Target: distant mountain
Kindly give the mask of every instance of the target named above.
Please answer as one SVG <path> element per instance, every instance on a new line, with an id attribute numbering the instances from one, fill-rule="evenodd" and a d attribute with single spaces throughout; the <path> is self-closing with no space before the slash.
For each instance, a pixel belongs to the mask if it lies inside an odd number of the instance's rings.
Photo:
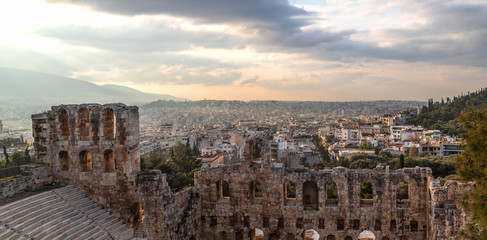
<path id="1" fill-rule="evenodd" d="M 132 88 L 116 85 L 104 85 L 100 86 L 92 83 L 76 79 L 69 78 L 48 74 L 23 70 L 6 68 L 0 68 L 0 101 L 5 102 L 20 101 L 24 100 L 28 102 L 35 101 L 39 103 L 59 104 L 80 103 L 98 103 L 121 102 L 128 104 L 143 104 L 158 100 L 166 100 L 183 101 L 188 99 L 179 98 L 169 95 L 145 93 Z"/>
<path id="2" fill-rule="evenodd" d="M 470 92 L 466 95 L 462 95 L 452 98 L 454 99 L 447 98 L 444 100 L 434 102 L 432 98 L 428 100 L 428 105 L 423 107 L 419 115 L 410 119 L 410 124 L 420 125 L 429 129 L 435 129 L 440 130 L 444 133 L 450 135 L 458 135 L 464 132 L 464 131 L 458 123 L 456 119 L 466 109 L 470 107 L 473 108 L 483 108 L 487 107 L 487 87 L 474 92 Z"/>

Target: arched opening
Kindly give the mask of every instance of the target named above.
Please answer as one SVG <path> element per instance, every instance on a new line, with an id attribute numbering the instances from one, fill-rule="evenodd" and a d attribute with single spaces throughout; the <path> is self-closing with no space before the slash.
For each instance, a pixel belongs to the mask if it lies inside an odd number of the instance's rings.
<path id="1" fill-rule="evenodd" d="M 347 236 L 343 239 L 346 240 L 353 240 L 353 238 L 349 236 Z"/>
<path id="2" fill-rule="evenodd" d="M 279 240 L 281 239 L 279 233 L 275 232 L 271 234 L 270 233 L 269 240 Z"/>
<path id="3" fill-rule="evenodd" d="M 217 186 L 217 190 L 219 198 L 230 198 L 230 191 L 229 184 L 228 182 L 223 180 L 219 180 L 216 184 Z"/>
<path id="4" fill-rule="evenodd" d="M 326 204 L 329 205 L 336 205 L 338 202 L 338 189 L 336 183 L 332 181 L 328 181 L 325 185 L 326 197 Z"/>
<path id="5" fill-rule="evenodd" d="M 387 237 L 383 237 L 382 240 L 391 240 Z"/>
<path id="6" fill-rule="evenodd" d="M 66 110 L 62 108 L 61 108 L 58 113 L 59 134 L 59 135 L 64 138 L 66 139 L 70 136 L 69 121 L 69 116 Z"/>
<path id="7" fill-rule="evenodd" d="M 141 204 L 137 202 L 133 204 L 131 208 L 131 212 L 134 220 L 134 225 L 138 226 L 138 225 L 142 223 L 144 218 L 144 211 Z"/>
<path id="8" fill-rule="evenodd" d="M 292 233 L 288 233 L 286 239 L 287 240 L 295 240 L 295 238 L 293 234 Z"/>
<path id="9" fill-rule="evenodd" d="M 85 108 L 81 108 L 78 112 L 78 117 L 79 139 L 82 140 L 89 140 L 90 138 L 90 116 L 89 110 Z"/>
<path id="10" fill-rule="evenodd" d="M 405 202 L 409 202 L 410 197 L 409 190 L 409 184 L 405 182 L 399 182 L 396 186 L 396 197 L 397 201 L 401 203 Z"/>
<path id="11" fill-rule="evenodd" d="M 336 237 L 333 235 L 328 235 L 326 238 L 326 240 L 336 240 Z"/>
<path id="12" fill-rule="evenodd" d="M 295 183 L 287 181 L 284 185 L 284 193 L 285 199 L 294 200 L 296 199 L 296 188 Z"/>
<path id="13" fill-rule="evenodd" d="M 228 233 L 224 231 L 220 231 L 222 232 L 219 232 L 216 238 L 218 240 L 226 240 L 228 239 L 227 234 Z"/>
<path id="14" fill-rule="evenodd" d="M 251 197 L 261 197 L 263 196 L 262 187 L 259 181 L 255 180 L 250 183 L 250 187 Z"/>
<path id="15" fill-rule="evenodd" d="M 111 108 L 105 108 L 102 113 L 102 119 L 103 135 L 104 139 L 111 140 L 115 139 L 115 128 L 116 130 L 115 121 L 115 117 L 114 110 Z"/>
<path id="16" fill-rule="evenodd" d="M 256 228 L 251 232 L 251 240 L 260 240 L 264 239 L 265 236 L 263 230 Z"/>
<path id="17" fill-rule="evenodd" d="M 304 231 L 303 236 L 303 240 L 318 240 L 320 239 L 320 235 L 319 234 L 316 230 L 312 229 L 307 229 L 309 230 Z"/>
<path id="18" fill-rule="evenodd" d="M 70 159 L 69 155 L 66 151 L 63 151 L 59 152 L 59 159 L 60 163 L 59 170 L 61 171 L 65 171 L 69 170 L 70 164 Z"/>
<path id="19" fill-rule="evenodd" d="M 110 149 L 106 150 L 105 149 L 104 155 L 104 164 L 105 172 L 110 172 L 115 170 L 116 168 L 115 160 L 114 156 L 114 152 Z"/>
<path id="20" fill-rule="evenodd" d="M 90 152 L 86 150 L 82 150 L 79 155 L 80 171 L 84 172 L 87 171 L 91 171 L 93 168 L 92 156 Z"/>
<path id="21" fill-rule="evenodd" d="M 363 182 L 362 181 L 360 188 L 360 196 L 361 204 L 364 205 L 372 205 L 373 203 L 373 188 L 371 183 L 367 181 Z"/>
<path id="22" fill-rule="evenodd" d="M 366 230 L 365 230 L 361 232 L 358 237 L 359 240 L 375 240 L 376 238 L 375 234 L 370 231 Z"/>
<path id="23" fill-rule="evenodd" d="M 318 189 L 316 183 L 312 181 L 308 181 L 303 184 L 303 205 L 305 210 L 318 210 Z"/>

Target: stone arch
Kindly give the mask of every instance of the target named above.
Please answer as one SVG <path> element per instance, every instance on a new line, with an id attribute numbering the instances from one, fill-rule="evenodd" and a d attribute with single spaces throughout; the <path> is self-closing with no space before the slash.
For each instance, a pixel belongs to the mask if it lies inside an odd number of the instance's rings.
<path id="1" fill-rule="evenodd" d="M 230 198 L 230 189 L 229 184 L 228 182 L 221 179 L 216 183 L 217 189 L 217 190 L 219 198 Z"/>
<path id="2" fill-rule="evenodd" d="M 143 208 L 141 204 L 137 202 L 136 202 L 132 205 L 131 210 L 131 211 L 133 218 L 133 222 L 136 226 L 143 222 L 144 216 L 144 212 Z"/>
<path id="3" fill-rule="evenodd" d="M 256 228 L 253 231 L 252 229 L 251 236 L 251 240 L 261 240 L 265 238 L 265 236 L 263 230 Z"/>
<path id="4" fill-rule="evenodd" d="M 333 235 L 328 235 L 326 238 L 326 240 L 336 240 L 336 237 Z"/>
<path id="5" fill-rule="evenodd" d="M 296 197 L 296 187 L 295 183 L 290 181 L 286 181 L 284 184 L 284 195 L 285 199 L 295 199 Z"/>
<path id="6" fill-rule="evenodd" d="M 86 108 L 80 108 L 78 111 L 78 121 L 79 135 L 79 139 L 82 140 L 89 140 L 90 138 L 90 113 L 88 109 Z"/>
<path id="7" fill-rule="evenodd" d="M 65 171 L 69 170 L 70 164 L 70 158 L 68 152 L 64 151 L 60 151 L 59 154 L 59 163 L 60 161 L 59 170 L 61 171 Z"/>
<path id="8" fill-rule="evenodd" d="M 295 240 L 294 234 L 290 233 L 288 233 L 286 239 L 287 240 Z"/>
<path id="9" fill-rule="evenodd" d="M 262 186 L 260 182 L 256 180 L 255 180 L 250 183 L 250 187 L 251 197 L 262 197 L 263 195 Z"/>
<path id="10" fill-rule="evenodd" d="M 382 240 L 391 240 L 387 237 L 383 237 Z"/>
<path id="11" fill-rule="evenodd" d="M 69 116 L 67 112 L 64 108 L 60 108 L 58 112 L 58 123 L 59 133 L 58 133 L 60 137 L 64 137 L 66 139 L 70 136 L 69 121 Z"/>
<path id="12" fill-rule="evenodd" d="M 84 172 L 93 170 L 93 164 L 92 155 L 89 151 L 85 150 L 84 150 L 79 153 L 79 157 L 80 171 Z"/>
<path id="13" fill-rule="evenodd" d="M 228 239 L 227 234 L 225 231 L 221 231 L 217 234 L 217 238 L 215 239 L 220 240 L 226 240 Z"/>
<path id="14" fill-rule="evenodd" d="M 352 240 L 354 239 L 350 236 L 347 236 L 343 239 L 346 240 Z"/>
<path id="15" fill-rule="evenodd" d="M 318 210 L 318 191 L 317 184 L 312 181 L 308 181 L 304 183 L 303 184 L 302 194 L 303 198 L 303 205 L 305 210 Z"/>
<path id="16" fill-rule="evenodd" d="M 399 182 L 396 186 L 396 200 L 401 202 L 405 202 L 409 201 L 410 197 L 410 186 L 408 183 L 404 182 Z"/>
<path id="17" fill-rule="evenodd" d="M 107 140 L 111 140 L 115 139 L 115 133 L 116 129 L 115 116 L 114 110 L 111 108 L 104 108 L 102 112 L 102 122 L 103 134 L 103 138 Z"/>
<path id="18" fill-rule="evenodd" d="M 358 240 L 375 240 L 376 238 L 375 234 L 373 232 L 366 230 L 365 230 L 361 232 L 358 237 Z"/>
<path id="19" fill-rule="evenodd" d="M 316 230 L 312 229 L 308 229 L 303 232 L 303 240 L 318 240 L 320 239 L 320 235 L 319 234 Z"/>
<path id="20" fill-rule="evenodd" d="M 104 163 L 104 168 L 105 172 L 110 172 L 115 170 L 116 168 L 116 164 L 114 156 L 114 154 L 113 150 L 109 149 L 105 150 L 103 155 Z"/>
<path id="21" fill-rule="evenodd" d="M 271 234 L 270 233 L 269 240 L 279 240 L 281 239 L 279 233 L 275 232 Z"/>

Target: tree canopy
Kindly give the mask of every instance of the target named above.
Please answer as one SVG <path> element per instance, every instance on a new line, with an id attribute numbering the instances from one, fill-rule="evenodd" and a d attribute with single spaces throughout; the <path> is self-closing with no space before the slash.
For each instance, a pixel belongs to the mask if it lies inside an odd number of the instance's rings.
<path id="1" fill-rule="evenodd" d="M 471 108 L 460 116 L 458 121 L 467 132 L 463 137 L 467 144 L 464 152 L 456 158 L 457 172 L 461 180 L 466 182 L 471 181 L 475 181 L 475 186 L 472 192 L 466 195 L 463 204 L 466 210 L 470 213 L 472 217 L 465 230 L 461 231 L 460 235 L 464 238 L 469 239 L 487 239 L 487 150 L 487 108 L 479 109 Z"/>
<path id="2" fill-rule="evenodd" d="M 433 102 L 433 99 L 429 99 L 428 106 L 423 107 L 420 114 L 413 116 L 410 120 L 410 124 L 420 125 L 429 129 L 436 129 L 441 130 L 444 134 L 453 135 L 460 135 L 466 131 L 460 127 L 463 126 L 456 120 L 466 108 L 470 107 L 481 108 L 487 106 L 487 88 L 483 88 L 483 89 L 453 98 L 454 99 L 447 98 L 444 100 Z"/>

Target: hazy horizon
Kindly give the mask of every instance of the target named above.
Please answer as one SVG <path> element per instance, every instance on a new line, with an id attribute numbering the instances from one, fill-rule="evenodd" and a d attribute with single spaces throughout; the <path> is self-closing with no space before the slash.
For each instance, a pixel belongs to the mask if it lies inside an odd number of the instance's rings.
<path id="1" fill-rule="evenodd" d="M 0 41 L 0 67 L 28 70 L 87 81 L 98 85 L 113 84 L 130 87 L 148 93 L 167 94 L 192 100 L 214 99 L 219 100 L 339 101 L 408 100 L 425 101 L 429 98 L 440 99 L 487 87 L 487 2 L 475 0 L 428 1 L 414 0 L 384 2 L 375 0 L 357 1 L 270 0 L 266 1 L 209 1 L 192 0 L 170 1 L 138 1 L 20 0 L 0 3 L 0 26 L 3 31 Z"/>

